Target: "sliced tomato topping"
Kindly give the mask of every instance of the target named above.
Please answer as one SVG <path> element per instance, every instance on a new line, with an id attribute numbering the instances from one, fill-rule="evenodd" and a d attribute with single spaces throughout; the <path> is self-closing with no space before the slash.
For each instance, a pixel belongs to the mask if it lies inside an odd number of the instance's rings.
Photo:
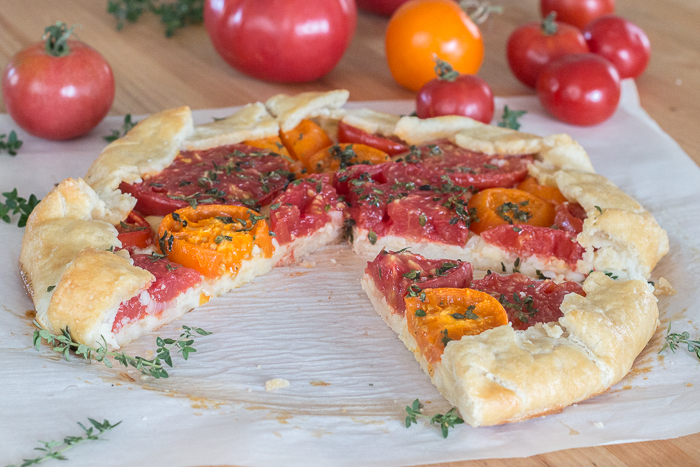
<path id="1" fill-rule="evenodd" d="M 372 279 L 375 285 L 381 292 L 394 312 L 403 315 L 405 310 L 404 298 L 407 294 L 411 296 L 419 296 L 424 289 L 444 287 L 464 288 L 469 286 L 473 277 L 471 264 L 457 260 L 446 260 L 426 259 L 425 257 L 407 252 L 390 252 L 382 251 L 374 260 L 368 263 L 366 271 Z"/>
<path id="2" fill-rule="evenodd" d="M 204 151 L 182 151 L 171 165 L 157 175 L 144 177 L 144 181 L 137 184 L 121 183 L 120 190 L 137 198 L 136 208 L 141 214 L 164 216 L 177 209 L 202 204 L 232 204 L 256 207 L 266 205 L 283 190 L 290 178 L 292 168 L 289 161 L 280 155 L 242 144 L 219 147 Z"/>
<path id="3" fill-rule="evenodd" d="M 469 209 L 475 210 L 475 214 L 478 219 L 471 223 L 470 229 L 478 234 L 501 225 L 520 225 L 524 224 L 545 227 L 551 226 L 554 219 L 554 207 L 549 203 L 527 192 L 517 189 L 494 188 L 484 190 L 471 197 L 468 204 Z"/>
<path id="4" fill-rule="evenodd" d="M 150 272 L 155 278 L 146 291 L 121 304 L 114 321 L 112 332 L 118 332 L 124 325 L 135 322 L 147 315 L 153 315 L 158 316 L 163 311 L 173 305 L 173 301 L 181 294 L 201 282 L 202 278 L 201 274 L 194 270 L 168 260 L 158 255 L 131 255 L 134 265 Z"/>
<path id="5" fill-rule="evenodd" d="M 408 146 L 395 137 L 385 137 L 370 133 L 348 124 L 341 120 L 338 125 L 338 138 L 340 143 L 357 143 L 373 147 L 382 151 L 392 156 L 400 154 L 408 151 Z"/>
<path id="6" fill-rule="evenodd" d="M 125 221 L 120 222 L 120 225 L 116 226 L 118 233 L 118 238 L 121 242 L 124 249 L 142 248 L 146 248 L 153 243 L 153 232 L 150 225 L 141 215 L 134 211 L 131 211 Z"/>
<path id="7" fill-rule="evenodd" d="M 558 206 L 557 207 L 553 225 L 560 229 L 577 234 L 582 232 L 583 228 L 583 223 L 587 216 L 585 209 L 577 203 L 573 203 L 565 202 Z"/>
<path id="8" fill-rule="evenodd" d="M 534 255 L 546 258 L 557 258 L 562 260 L 572 267 L 576 266 L 577 261 L 582 259 L 585 250 L 576 240 L 573 233 L 562 230 L 521 224 L 517 225 L 509 225 L 505 224 L 488 230 L 481 233 L 481 238 L 488 243 L 497 246 L 502 249 L 516 254 L 524 258 Z"/>
<path id="9" fill-rule="evenodd" d="M 528 177 L 517 186 L 517 189 L 527 192 L 536 196 L 545 201 L 549 202 L 555 206 L 568 201 L 563 195 L 558 188 L 539 184 L 534 177 Z"/>
<path id="10" fill-rule="evenodd" d="M 280 245 L 287 244 L 295 238 L 306 236 L 318 230 L 331 220 L 331 216 L 335 213 L 342 213 L 345 208 L 345 204 L 339 201 L 337 193 L 334 187 L 326 181 L 311 178 L 303 180 L 298 180 L 290 184 L 286 191 L 274 200 L 270 208 L 270 227 Z"/>
<path id="11" fill-rule="evenodd" d="M 499 301 L 487 293 L 467 288 L 434 288 L 425 290 L 418 296 L 405 298 L 408 331 L 415 339 L 422 354 L 429 363 L 435 363 L 439 361 L 448 342 L 454 340 L 458 340 L 467 335 L 477 335 L 489 329 L 508 324 L 508 317 L 504 308 Z"/>
<path id="12" fill-rule="evenodd" d="M 252 259 L 254 246 L 258 246 L 266 259 L 272 256 L 273 248 L 270 235 L 264 217 L 247 208 L 229 205 L 203 205 L 196 208 L 189 207 L 178 210 L 164 218 L 159 228 L 158 237 L 160 249 L 170 260 L 196 270 L 208 278 L 216 278 L 227 274 L 236 275 L 243 260 Z"/>
<path id="13" fill-rule="evenodd" d="M 570 293 L 576 293 L 585 297 L 585 293 L 579 284 L 568 281 L 558 284 L 550 280 L 533 280 L 519 273 L 503 276 L 495 273 L 491 273 L 482 279 L 473 281 L 471 287 L 489 294 L 498 299 L 503 306 L 514 329 L 523 330 L 537 323 L 546 323 L 556 321 L 563 316 L 560 308 L 565 296 Z"/>
<path id="14" fill-rule="evenodd" d="M 306 160 L 322 149 L 331 146 L 333 142 L 326 132 L 317 124 L 310 120 L 305 119 L 291 131 L 285 132 L 280 131 L 280 136 L 281 140 L 291 156 L 295 159 L 302 162 L 307 168 Z"/>
<path id="15" fill-rule="evenodd" d="M 387 153 L 363 144 L 339 143 L 322 149 L 310 157 L 304 160 L 308 172 L 312 173 L 333 172 L 345 168 L 349 166 L 361 164 L 366 165 L 374 165 L 390 161 L 390 157 Z"/>

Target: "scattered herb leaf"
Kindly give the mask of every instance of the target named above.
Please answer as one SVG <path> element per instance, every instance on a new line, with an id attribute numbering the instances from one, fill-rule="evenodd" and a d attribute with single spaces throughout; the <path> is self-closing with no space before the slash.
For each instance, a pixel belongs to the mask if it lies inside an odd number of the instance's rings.
<path id="1" fill-rule="evenodd" d="M 122 125 L 121 129 L 116 130 L 112 130 L 112 133 L 110 135 L 104 136 L 104 140 L 109 141 L 107 142 L 112 142 L 126 135 L 139 121 L 132 121 L 131 114 L 126 114 Z"/>
<path id="2" fill-rule="evenodd" d="M 25 227 L 29 216 L 33 210 L 40 201 L 33 193 L 28 200 L 18 196 L 17 190 L 16 188 L 9 192 L 5 192 L 1 194 L 5 197 L 5 203 L 0 202 L 0 218 L 7 223 L 12 223 L 11 216 L 16 214 L 20 214 L 20 217 L 18 221 L 18 227 Z"/>
<path id="3" fill-rule="evenodd" d="M 528 112 L 524 110 L 512 110 L 506 105 L 504 108 L 501 120 L 497 124 L 499 127 L 512 129 L 515 130 L 519 130 L 521 126 L 518 119 Z"/>
<path id="4" fill-rule="evenodd" d="M 23 145 L 23 141 L 19 140 L 15 131 L 11 129 L 9 135 L 4 134 L 0 134 L 0 152 L 4 150 L 11 156 L 17 155 L 17 150 Z M 6 142 L 5 140 L 6 136 L 7 138 Z"/>

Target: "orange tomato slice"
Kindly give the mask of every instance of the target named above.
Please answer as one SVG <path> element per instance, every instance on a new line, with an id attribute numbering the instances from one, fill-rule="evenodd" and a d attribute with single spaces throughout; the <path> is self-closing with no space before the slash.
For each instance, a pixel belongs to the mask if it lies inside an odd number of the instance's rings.
<path id="1" fill-rule="evenodd" d="M 505 224 L 515 225 L 520 224 L 526 224 L 543 227 L 550 227 L 554 221 L 555 209 L 552 204 L 523 190 L 502 188 L 490 188 L 479 192 L 470 198 L 468 205 L 470 212 L 473 208 L 478 221 L 470 224 L 470 230 L 478 234 L 495 227 Z"/>
<path id="2" fill-rule="evenodd" d="M 243 144 L 254 147 L 270 151 L 281 155 L 290 160 L 292 160 L 291 156 L 287 149 L 282 142 L 280 136 L 275 136 L 256 140 L 249 140 L 243 141 Z"/>
<path id="3" fill-rule="evenodd" d="M 304 120 L 292 130 L 287 132 L 280 131 L 280 137 L 282 142 L 289 152 L 293 159 L 298 160 L 303 162 L 323 148 L 330 146 L 333 142 L 326 132 L 318 125 L 309 119 Z"/>
<path id="4" fill-rule="evenodd" d="M 415 339 L 422 354 L 429 363 L 435 363 L 440 360 L 447 343 L 452 340 L 458 340 L 467 335 L 477 335 L 489 329 L 508 324 L 508 318 L 504 308 L 497 299 L 484 292 L 466 288 L 437 288 L 424 290 L 415 297 L 405 297 L 407 325 L 409 331 Z"/>
<path id="5" fill-rule="evenodd" d="M 158 233 L 158 243 L 161 251 L 172 261 L 196 270 L 208 278 L 216 278 L 227 274 L 236 275 L 243 260 L 251 259 L 254 255 L 254 246 L 258 247 L 265 258 L 271 257 L 274 250 L 266 221 L 256 212 L 244 207 L 227 205 L 201 205 L 196 208 L 189 207 L 178 210 L 162 219 Z"/>
<path id="6" fill-rule="evenodd" d="M 304 162 L 308 172 L 313 173 L 334 172 L 346 167 L 347 165 L 364 164 L 374 165 L 385 162 L 389 162 L 391 158 L 388 154 L 378 149 L 363 144 L 353 143 L 342 143 L 324 148 L 306 160 Z"/>
<path id="7" fill-rule="evenodd" d="M 539 184 L 536 178 L 532 177 L 528 177 L 517 186 L 517 189 L 530 193 L 556 206 L 557 205 L 568 201 L 563 195 L 558 188 Z"/>

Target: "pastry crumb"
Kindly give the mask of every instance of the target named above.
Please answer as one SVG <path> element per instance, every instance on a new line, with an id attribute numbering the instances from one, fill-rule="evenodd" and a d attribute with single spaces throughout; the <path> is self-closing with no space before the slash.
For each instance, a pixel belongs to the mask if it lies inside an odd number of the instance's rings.
<path id="1" fill-rule="evenodd" d="M 602 422 L 595 422 L 594 425 L 596 428 L 603 429 L 604 427 L 604 423 Z"/>
<path id="2" fill-rule="evenodd" d="M 279 389 L 284 388 L 290 385 L 290 383 L 288 380 L 281 378 L 275 378 L 265 382 L 265 391 L 270 392 Z"/>
<path id="3" fill-rule="evenodd" d="M 308 261 L 306 260 L 301 262 L 300 261 L 299 265 L 305 268 L 313 268 L 316 266 L 316 262 L 312 261 Z"/>
<path id="4" fill-rule="evenodd" d="M 332 258 L 331 260 L 330 258 L 330 262 L 333 264 L 337 264 L 337 260 Z"/>
<path id="5" fill-rule="evenodd" d="M 678 291 L 674 288 L 668 280 L 661 276 L 655 284 L 654 294 L 655 296 L 666 295 L 674 295 Z"/>

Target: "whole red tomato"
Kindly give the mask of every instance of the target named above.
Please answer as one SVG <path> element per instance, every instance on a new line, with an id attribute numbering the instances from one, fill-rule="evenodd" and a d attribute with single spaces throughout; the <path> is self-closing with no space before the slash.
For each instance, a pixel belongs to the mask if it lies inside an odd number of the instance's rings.
<path id="1" fill-rule="evenodd" d="M 204 8 L 204 23 L 213 45 L 217 51 L 231 66 L 244 73 L 263 80 L 281 82 L 304 82 L 318 79 L 330 72 L 342 57 L 354 34 L 357 14 L 354 0 L 206 0 Z"/>
<path id="2" fill-rule="evenodd" d="M 419 91 L 416 98 L 416 115 L 420 118 L 426 118 L 449 115 L 457 115 L 469 117 L 484 123 L 490 123 L 494 112 L 494 101 L 493 94 L 488 84 L 482 79 L 474 75 L 460 75 L 446 62 L 436 58 L 436 70 L 438 77 L 425 84 Z"/>
<path id="3" fill-rule="evenodd" d="M 615 0 L 541 0 L 541 11 L 543 18 L 553 11 L 557 13 L 559 21 L 570 24 L 582 29 L 591 21 L 601 16 L 614 13 L 615 9 Z"/>
<path id="4" fill-rule="evenodd" d="M 390 19 L 387 28 L 385 44 L 387 60 L 391 74 L 398 83 L 407 88 L 416 91 L 433 78 L 433 58 L 436 54 L 441 59 L 449 61 L 458 72 L 472 74 L 477 73 L 482 64 L 484 52 L 483 41 L 480 30 L 458 3 L 452 0 L 410 0 L 399 8 Z"/>
<path id="5" fill-rule="evenodd" d="M 567 55 L 552 62 L 545 67 L 540 74 L 537 81 L 537 92 L 542 105 L 555 117 L 567 123 L 585 126 L 598 124 L 609 118 L 616 110 L 620 97 L 620 81 L 618 72 L 610 62 L 601 56 L 589 53 Z"/>
<path id="6" fill-rule="evenodd" d="M 389 16 L 395 12 L 398 8 L 400 6 L 409 0 L 356 0 L 357 7 L 363 10 L 378 14 L 380 15 Z"/>
<path id="7" fill-rule="evenodd" d="M 78 137 L 90 131 L 106 116 L 114 100 L 115 84 L 111 68 L 100 54 L 82 42 L 67 39 L 73 30 L 61 22 L 46 28 L 47 41 L 34 44 L 22 50 L 12 57 L 5 70 L 2 82 L 3 99 L 8 112 L 19 126 L 33 135 L 52 140 L 64 140 Z"/>
<path id="8" fill-rule="evenodd" d="M 555 22 L 556 13 L 551 13 L 540 23 L 534 22 L 525 24 L 514 31 L 509 38 L 507 46 L 507 57 L 509 65 L 517 79 L 531 88 L 536 86 L 537 77 L 544 66 L 548 63 L 564 55 L 576 53 L 587 53 L 589 50 L 583 35 L 579 29 L 568 24 Z"/>
<path id="9" fill-rule="evenodd" d="M 635 78 L 642 74 L 649 62 L 651 51 L 649 39 L 642 29 L 633 23 L 623 18 L 612 15 L 607 15 L 592 21 L 584 30 L 584 35 L 591 52 L 602 56 L 609 60 L 617 69 L 621 78 Z"/>

